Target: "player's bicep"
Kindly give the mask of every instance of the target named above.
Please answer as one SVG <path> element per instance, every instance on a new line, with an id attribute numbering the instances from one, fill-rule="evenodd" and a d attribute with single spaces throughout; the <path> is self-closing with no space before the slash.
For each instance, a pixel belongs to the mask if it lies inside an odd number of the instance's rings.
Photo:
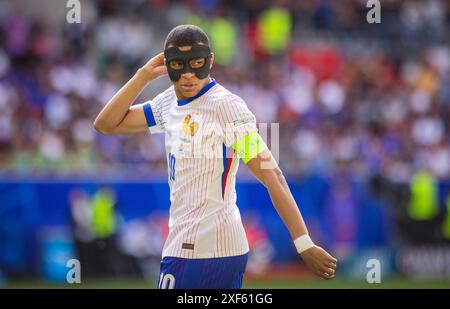
<path id="1" fill-rule="evenodd" d="M 262 138 L 257 131 L 253 131 L 240 139 L 233 145 L 233 147 L 237 154 L 248 167 L 258 180 L 265 184 L 264 177 L 264 170 L 272 170 L 277 167 L 276 162 L 266 144 Z"/>
<path id="2" fill-rule="evenodd" d="M 269 149 L 266 149 L 248 161 L 247 166 L 252 173 L 261 183 L 267 187 L 274 183 L 278 182 L 281 171 L 278 166 Z"/>
<path id="3" fill-rule="evenodd" d="M 144 104 L 136 105 L 130 107 L 130 108 L 126 114 L 123 119 L 117 127 L 113 129 L 113 134 L 123 134 L 130 133 L 145 132 L 148 128 L 143 106 Z"/>

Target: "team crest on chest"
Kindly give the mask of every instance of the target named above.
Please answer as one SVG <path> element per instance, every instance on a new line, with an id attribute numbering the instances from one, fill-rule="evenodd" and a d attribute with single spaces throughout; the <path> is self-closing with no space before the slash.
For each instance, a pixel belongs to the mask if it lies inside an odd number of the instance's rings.
<path id="1" fill-rule="evenodd" d="M 177 150 L 177 154 L 181 157 L 190 157 L 194 156 L 194 151 L 198 151 L 200 148 L 198 144 L 196 144 L 196 140 L 200 134 L 202 130 L 201 126 L 202 122 L 202 113 L 197 111 L 193 111 L 188 114 L 180 117 L 182 121 L 178 126 L 177 131 L 179 132 L 178 139 L 174 146 Z"/>
<path id="2" fill-rule="evenodd" d="M 184 132 L 186 136 L 193 136 L 197 133 L 198 129 L 198 123 L 194 121 L 191 121 L 192 116 L 189 114 L 185 116 L 183 123 L 183 132 Z"/>

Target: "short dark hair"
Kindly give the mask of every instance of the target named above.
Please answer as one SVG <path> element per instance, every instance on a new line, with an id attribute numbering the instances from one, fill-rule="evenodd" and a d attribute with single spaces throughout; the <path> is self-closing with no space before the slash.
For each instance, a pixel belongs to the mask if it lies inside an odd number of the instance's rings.
<path id="1" fill-rule="evenodd" d="M 186 24 L 177 26 L 170 31 L 166 38 L 164 46 L 165 50 L 170 45 L 177 47 L 184 46 L 191 46 L 195 44 L 199 44 L 200 43 L 209 46 L 209 39 L 207 35 L 200 27 L 194 25 Z"/>

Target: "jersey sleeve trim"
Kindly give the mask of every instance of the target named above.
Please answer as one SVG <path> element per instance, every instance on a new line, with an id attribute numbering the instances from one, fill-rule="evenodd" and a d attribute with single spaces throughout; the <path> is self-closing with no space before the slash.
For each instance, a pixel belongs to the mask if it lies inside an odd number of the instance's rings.
<path id="1" fill-rule="evenodd" d="M 150 103 L 146 103 L 143 105 L 143 109 L 147 123 L 148 127 L 152 127 L 156 125 L 156 123 L 151 107 Z"/>

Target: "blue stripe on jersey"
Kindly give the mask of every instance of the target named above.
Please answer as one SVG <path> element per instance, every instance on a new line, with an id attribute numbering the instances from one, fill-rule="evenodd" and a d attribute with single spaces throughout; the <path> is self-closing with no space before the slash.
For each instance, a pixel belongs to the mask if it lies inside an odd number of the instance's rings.
<path id="1" fill-rule="evenodd" d="M 148 126 L 148 127 L 152 127 L 152 126 L 156 125 L 156 122 L 152 112 L 150 103 L 147 103 L 143 105 L 143 109 Z"/>
<path id="2" fill-rule="evenodd" d="M 192 97 L 182 100 L 177 100 L 178 106 L 182 106 L 187 104 L 200 97 L 215 85 L 216 85 L 216 81 L 213 79 L 212 81 L 200 90 L 198 94 Z"/>
<path id="3" fill-rule="evenodd" d="M 228 174 L 229 170 L 231 166 L 230 161 L 228 157 L 228 152 L 226 147 L 224 143 L 223 145 L 223 163 L 222 182 L 221 180 L 222 187 L 221 185 L 222 191 L 222 198 L 224 198 L 225 187 Z"/>
<path id="4" fill-rule="evenodd" d="M 240 289 L 242 286 L 243 276 L 245 272 L 248 258 L 248 253 L 243 255 L 218 258 L 194 259 L 190 259 L 174 257 L 166 257 L 161 261 L 158 288 L 163 289 L 173 288 L 178 289 Z"/>

